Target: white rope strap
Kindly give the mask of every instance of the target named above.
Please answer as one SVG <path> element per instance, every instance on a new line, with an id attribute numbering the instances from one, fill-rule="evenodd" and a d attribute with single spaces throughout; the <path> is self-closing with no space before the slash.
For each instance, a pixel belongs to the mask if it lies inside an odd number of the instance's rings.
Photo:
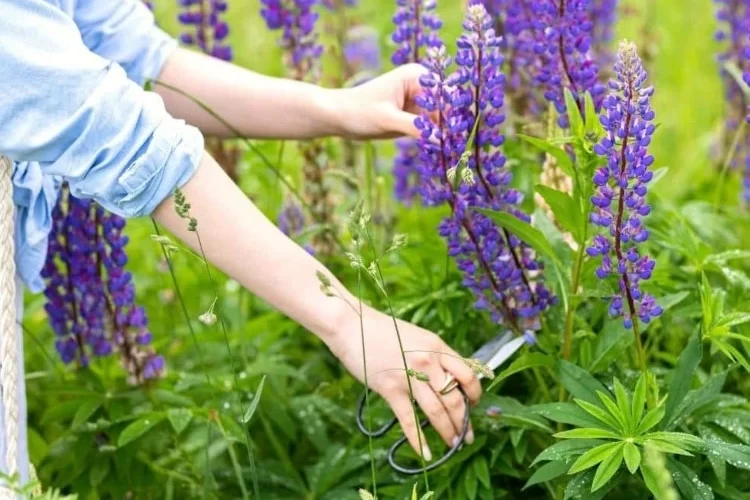
<path id="1" fill-rule="evenodd" d="M 5 436 L 0 436 L 5 442 L 7 474 L 12 475 L 18 472 L 18 457 L 19 413 L 17 398 L 18 392 L 18 364 L 22 361 L 17 359 L 18 353 L 16 326 L 16 306 L 14 244 L 15 233 L 14 226 L 15 212 L 12 193 L 13 192 L 11 176 L 12 172 L 11 162 L 6 157 L 0 157 L 0 391 L 4 408 Z"/>

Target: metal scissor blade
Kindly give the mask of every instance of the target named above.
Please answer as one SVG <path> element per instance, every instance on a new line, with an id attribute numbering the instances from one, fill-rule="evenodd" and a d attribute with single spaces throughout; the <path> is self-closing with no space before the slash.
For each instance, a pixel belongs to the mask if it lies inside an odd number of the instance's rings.
<path id="1" fill-rule="evenodd" d="M 504 344 L 486 364 L 493 372 L 495 370 L 500 366 L 516 352 L 526 343 L 526 339 L 523 337 L 517 337 Z"/>

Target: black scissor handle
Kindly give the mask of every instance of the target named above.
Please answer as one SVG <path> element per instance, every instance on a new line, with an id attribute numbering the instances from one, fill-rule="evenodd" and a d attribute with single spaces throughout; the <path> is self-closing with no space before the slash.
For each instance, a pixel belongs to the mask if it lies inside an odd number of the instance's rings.
<path id="1" fill-rule="evenodd" d="M 397 472 L 407 475 L 416 475 L 436 469 L 444 464 L 462 447 L 469 428 L 470 406 L 469 400 L 467 396 L 461 388 L 457 387 L 463 397 L 465 405 L 466 411 L 464 416 L 462 430 L 456 443 L 440 458 L 434 461 L 428 463 L 423 467 L 410 468 L 401 465 L 396 461 L 395 456 L 399 448 L 405 444 L 408 440 L 406 436 L 403 436 L 394 443 L 391 447 L 388 454 L 388 461 L 390 466 Z M 420 427 L 423 429 L 429 425 L 429 420 L 424 419 L 420 423 Z"/>
<path id="2" fill-rule="evenodd" d="M 429 463 L 425 467 L 411 468 L 402 466 L 396 460 L 395 456 L 399 448 L 405 444 L 408 440 L 406 436 L 403 436 L 394 443 L 389 450 L 388 455 L 388 461 L 390 466 L 396 471 L 406 475 L 414 475 L 433 470 L 447 462 L 462 446 L 469 428 L 470 410 L 470 405 L 468 397 L 459 385 L 456 389 L 460 391 L 464 400 L 466 410 L 463 421 L 463 427 L 456 444 L 449 449 L 441 458 Z M 374 438 L 379 438 L 386 434 L 389 430 L 395 426 L 397 422 L 396 418 L 392 419 L 379 428 L 373 431 L 369 430 L 364 422 L 363 413 L 365 406 L 367 391 L 360 396 L 357 407 L 356 418 L 356 423 L 359 430 L 366 436 Z M 425 419 L 420 422 L 420 428 L 423 429 L 430 425 L 429 420 Z"/>

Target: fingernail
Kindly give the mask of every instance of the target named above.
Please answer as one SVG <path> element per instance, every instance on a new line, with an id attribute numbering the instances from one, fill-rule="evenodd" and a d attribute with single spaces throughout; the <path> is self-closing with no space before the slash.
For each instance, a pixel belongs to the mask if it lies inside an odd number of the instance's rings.
<path id="1" fill-rule="evenodd" d="M 422 449 L 422 452 L 424 460 L 428 461 L 428 462 L 432 460 L 432 457 L 431 452 L 428 446 L 424 445 Z"/>
<path id="2" fill-rule="evenodd" d="M 454 436 L 452 443 L 452 447 L 455 448 L 457 447 L 460 441 L 460 439 L 457 435 L 455 438 Z"/>
<path id="3" fill-rule="evenodd" d="M 469 444 L 473 444 L 474 440 L 474 434 L 473 429 L 469 429 L 466 436 L 466 442 Z"/>

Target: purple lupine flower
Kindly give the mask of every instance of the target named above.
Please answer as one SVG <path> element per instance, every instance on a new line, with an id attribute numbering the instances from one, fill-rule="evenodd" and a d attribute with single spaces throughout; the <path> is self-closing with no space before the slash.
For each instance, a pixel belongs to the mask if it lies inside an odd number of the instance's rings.
<path id="1" fill-rule="evenodd" d="M 590 220 L 596 225 L 607 229 L 607 234 L 597 234 L 587 252 L 591 257 L 602 256 L 602 262 L 596 273 L 601 280 L 612 274 L 619 278 L 618 293 L 611 299 L 609 311 L 612 316 L 623 316 L 626 328 L 631 328 L 640 319 L 644 324 L 663 313 L 653 298 L 641 290 L 641 282 L 650 279 L 656 262 L 639 252 L 639 245 L 648 239 L 649 234 L 641 219 L 651 212 L 651 207 L 646 203 L 647 185 L 654 175 L 649 169 L 655 159 L 646 151 L 655 128 L 653 124 L 654 114 L 650 102 L 655 89 L 645 85 L 647 76 L 635 45 L 630 42 L 621 42 L 615 66 L 615 78 L 608 84 L 611 92 L 604 100 L 600 120 L 606 131 L 604 138 L 594 148 L 596 153 L 607 158 L 607 164 L 596 171 L 593 180 L 597 188 L 592 200 L 594 208 Z"/>
<path id="2" fill-rule="evenodd" d="M 592 44 L 592 50 L 600 68 L 609 66 L 614 57 L 610 46 L 612 42 L 614 33 L 614 26 L 617 19 L 618 0 L 590 0 L 590 17 L 593 27 L 591 32 Z"/>
<path id="3" fill-rule="evenodd" d="M 346 33 L 343 50 L 343 54 L 346 64 L 348 73 L 355 78 L 359 75 L 363 75 L 363 77 L 355 83 L 361 83 L 371 75 L 379 73 L 381 69 L 381 58 L 380 47 L 378 37 L 378 32 L 371 27 L 366 25 L 357 25 L 350 28 Z"/>
<path id="4" fill-rule="evenodd" d="M 598 110 L 605 90 L 599 81 L 598 66 L 591 54 L 593 24 L 588 0 L 561 0 L 540 2 L 535 0 L 516 0 L 509 5 L 505 22 L 505 35 L 509 40 L 512 73 L 511 84 L 515 87 L 525 84 L 517 79 L 526 75 L 537 86 L 541 87 L 544 98 L 554 105 L 559 115 L 558 124 L 567 129 L 568 123 L 564 98 L 564 89 L 570 90 L 582 110 L 584 92 L 591 93 Z"/>
<path id="5" fill-rule="evenodd" d="M 428 47 L 437 47 L 441 43 L 436 33 L 442 26 L 442 22 L 435 13 L 436 5 L 436 0 L 397 0 L 397 10 L 392 19 L 396 29 L 392 35 L 392 41 L 398 46 L 391 58 L 394 65 L 401 65 L 421 62 Z"/>
<path id="6" fill-rule="evenodd" d="M 53 225 L 49 240 L 47 259 L 42 274 L 46 281 L 47 312 L 56 335 L 56 347 L 62 359 L 67 364 L 77 360 L 81 366 L 87 366 L 91 355 L 101 357 L 117 352 L 128 371 L 130 382 L 138 383 L 161 374 L 162 370 L 150 370 L 151 377 L 144 374 L 145 366 L 157 357 L 149 346 L 151 335 L 146 328 L 146 315 L 142 309 L 134 305 L 135 295 L 130 274 L 124 269 L 127 259 L 125 248 L 128 240 L 122 233 L 125 223 L 124 219 L 109 213 L 93 202 L 74 198 L 66 188 L 53 212 Z"/>
<path id="7" fill-rule="evenodd" d="M 499 128 L 504 120 L 504 78 L 499 69 L 503 62 L 500 48 L 501 40 L 495 35 L 491 19 L 483 5 L 472 5 L 468 10 L 464 25 L 465 32 L 458 41 L 457 71 L 449 76 L 447 72 L 451 62 L 444 47 L 430 49 L 428 59 L 423 62 L 429 72 L 420 79 L 424 91 L 417 100 L 424 113 L 416 122 L 422 136 L 419 142 L 420 192 L 426 205 L 433 206 L 446 203 L 452 208 L 452 214 L 441 222 L 439 232 L 448 242 L 449 254 L 456 258 L 458 267 L 464 275 L 463 283 L 476 295 L 476 307 L 488 310 L 494 321 L 508 325 L 521 333 L 525 330 L 539 328 L 538 315 L 555 300 L 546 288 L 536 280 L 542 268 L 530 248 L 474 209 L 483 208 L 506 211 L 528 222 L 530 218 L 517 208 L 522 199 L 521 193 L 508 187 L 512 177 L 500 148 L 505 140 Z M 471 146 L 465 170 L 459 173 L 456 167 L 461 161 L 475 120 L 479 120 L 475 145 Z M 455 175 L 461 175 L 460 188 L 454 190 Z M 436 124 L 428 116 L 432 114 L 438 115 Z"/>
<path id="8" fill-rule="evenodd" d="M 716 39 L 726 44 L 725 50 L 718 55 L 722 80 L 724 85 L 727 108 L 725 124 L 726 135 L 723 149 L 728 150 L 731 146 L 742 120 L 748 119 L 748 109 L 750 105 L 740 85 L 724 66 L 728 64 L 734 64 L 742 72 L 745 83 L 750 84 L 750 0 L 714 0 L 718 7 L 717 16 L 720 26 L 716 33 Z M 745 204 L 750 203 L 750 130 L 746 130 L 744 136 L 738 141 L 731 167 L 736 168 L 743 166 L 742 198 Z"/>
<path id="9" fill-rule="evenodd" d="M 229 25 L 220 18 L 228 10 L 228 4 L 226 0 L 179 0 L 181 9 L 178 15 L 178 21 L 188 29 L 180 35 L 180 39 L 183 44 L 198 47 L 202 52 L 226 61 L 231 61 L 233 57 L 232 49 L 227 43 L 227 38 L 229 34 Z"/>
<path id="10" fill-rule="evenodd" d="M 442 45 L 437 33 L 442 26 L 442 22 L 435 12 L 436 6 L 436 0 L 397 0 L 397 10 L 393 18 L 395 29 L 392 35 L 392 41 L 396 44 L 397 48 L 391 59 L 394 65 L 402 65 L 421 62 L 424 58 L 427 50 L 432 47 L 438 47 Z M 397 150 L 392 171 L 394 178 L 395 198 L 407 205 L 411 204 L 418 191 L 418 179 L 419 175 L 416 169 L 418 162 L 418 147 L 415 139 L 409 138 L 404 138 L 397 141 Z"/>
<path id="11" fill-rule="evenodd" d="M 319 77 L 319 60 L 323 52 L 323 48 L 314 29 L 320 15 L 312 10 L 318 0 L 261 0 L 262 7 L 261 14 L 268 28 L 272 30 L 281 30 L 282 34 L 280 43 L 285 52 L 286 64 L 290 71 L 290 76 L 297 80 L 306 80 L 316 82 Z"/>
<path id="12" fill-rule="evenodd" d="M 278 217 L 278 227 L 283 233 L 291 238 L 299 237 L 303 232 L 305 228 L 305 217 L 301 207 L 297 204 L 289 201 L 282 209 Z M 311 255 L 315 255 L 314 249 L 308 244 L 306 244 L 302 247 Z"/>

